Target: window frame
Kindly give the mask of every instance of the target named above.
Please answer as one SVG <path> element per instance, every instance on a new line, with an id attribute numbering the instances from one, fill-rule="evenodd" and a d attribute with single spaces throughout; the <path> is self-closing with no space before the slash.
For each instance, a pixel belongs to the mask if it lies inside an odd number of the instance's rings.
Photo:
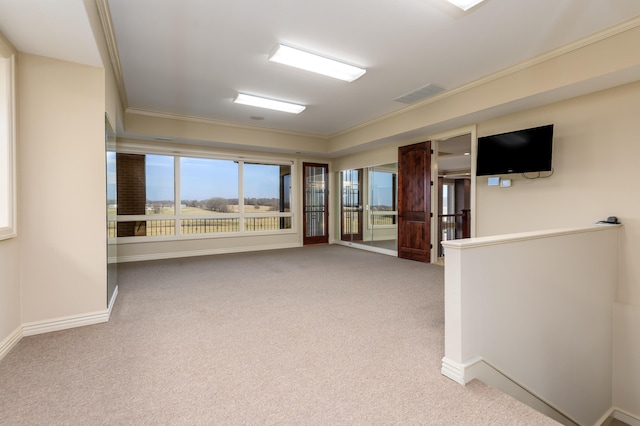
<path id="1" fill-rule="evenodd" d="M 392 229 L 397 227 L 397 218 L 398 214 L 397 205 L 397 171 L 379 170 L 375 170 L 375 166 L 368 169 L 368 189 L 371 193 L 374 188 L 373 181 L 375 173 L 388 173 L 392 175 L 392 184 L 391 188 L 392 194 L 392 210 L 386 211 L 382 211 L 374 210 L 371 208 L 368 209 L 369 217 L 367 221 L 367 227 L 369 230 L 378 229 Z M 391 224 L 374 224 L 374 215 L 383 216 L 391 216 L 393 223 Z M 367 203 L 372 206 L 373 196 L 369 194 L 370 198 Z"/>
<path id="2" fill-rule="evenodd" d="M 273 212 L 269 214 L 248 212 L 244 208 L 244 163 L 290 166 L 291 177 L 295 172 L 296 162 L 291 159 L 264 157 L 251 157 L 194 149 L 182 149 L 178 150 L 167 147 L 158 147 L 154 149 L 136 144 L 135 142 L 127 141 L 116 148 L 115 153 L 121 153 L 147 155 L 164 155 L 173 157 L 174 167 L 174 214 L 132 215 L 117 215 L 111 218 L 118 222 L 163 220 L 174 220 L 175 229 L 173 234 L 169 235 L 117 237 L 117 243 L 135 243 L 220 238 L 238 238 L 250 236 L 277 235 L 296 233 L 295 197 L 296 185 L 295 179 L 291 178 L 290 196 L 290 212 Z M 184 214 L 180 212 L 181 197 L 180 190 L 180 175 L 181 171 L 180 159 L 186 157 L 219 160 L 229 160 L 239 162 L 238 191 L 239 213 L 225 213 L 224 218 L 230 219 L 237 218 L 239 222 L 237 231 L 227 232 L 217 232 L 186 234 L 181 233 L 180 225 L 182 220 L 201 219 L 209 219 L 213 217 L 204 215 Z M 290 228 L 270 230 L 261 230 L 257 231 L 245 229 L 244 219 L 268 217 L 290 218 L 291 224 Z"/>
<path id="3" fill-rule="evenodd" d="M 0 208 L 6 208 L 7 224 L 0 224 L 0 240 L 10 239 L 17 236 L 17 219 L 16 164 L 16 121 L 15 98 L 15 54 L 5 56 L 0 56 L 2 60 L 0 64 L 6 70 L 6 92 L 6 96 L 0 99 L 6 109 L 6 120 L 7 128 L 5 133 L 0 136 L 0 164 L 6 167 L 7 178 L 6 187 L 1 189 L 1 197 Z"/>

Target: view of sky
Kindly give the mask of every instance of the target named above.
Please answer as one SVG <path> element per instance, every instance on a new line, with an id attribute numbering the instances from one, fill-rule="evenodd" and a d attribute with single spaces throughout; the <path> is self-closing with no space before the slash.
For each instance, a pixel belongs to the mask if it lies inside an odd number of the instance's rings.
<path id="1" fill-rule="evenodd" d="M 370 189 L 371 194 L 370 204 L 380 206 L 392 206 L 393 188 L 392 189 L 393 181 L 393 177 L 392 173 L 386 172 L 379 172 L 375 171 L 371 173 Z"/>
<path id="2" fill-rule="evenodd" d="M 181 200 L 202 200 L 214 197 L 231 198 L 238 198 L 238 164 L 230 160 L 217 160 L 198 158 L 180 157 L 181 179 Z M 174 196 L 173 191 L 174 162 L 172 156 L 154 155 L 146 155 L 146 164 L 147 199 L 154 201 L 173 200 Z M 245 198 L 279 198 L 279 179 L 280 173 L 279 166 L 248 163 L 244 164 Z M 392 172 L 372 172 L 370 184 L 371 198 L 370 204 L 392 206 L 393 188 Z M 107 197 L 111 200 L 115 199 L 116 189 L 116 176 L 115 153 L 107 152 Z"/>
<path id="3" fill-rule="evenodd" d="M 237 162 L 230 160 L 221 160 L 185 157 L 180 157 L 180 199 L 185 200 L 203 200 L 214 197 L 229 198 L 238 198 L 238 184 L 239 168 Z M 174 157 L 161 155 L 146 155 L 146 181 L 147 199 L 153 201 L 174 200 Z M 279 187 L 280 167 L 276 165 L 255 164 L 245 163 L 244 168 L 244 198 L 279 198 Z M 107 171 L 108 199 L 114 199 L 116 191 L 115 153 L 109 152 L 107 156 Z"/>

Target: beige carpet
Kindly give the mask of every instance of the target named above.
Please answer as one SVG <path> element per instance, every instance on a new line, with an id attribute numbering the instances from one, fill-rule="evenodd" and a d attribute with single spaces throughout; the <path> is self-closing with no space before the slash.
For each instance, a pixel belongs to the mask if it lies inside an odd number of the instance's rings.
<path id="1" fill-rule="evenodd" d="M 443 268 L 345 247 L 326 245 L 274 251 L 123 264 L 119 268 L 119 296 L 109 323 L 24 338 L 0 363 L 0 425 L 227 425 L 258 424 L 367 425 L 552 425 L 557 423 L 496 390 L 475 381 L 463 387 L 439 374 L 443 348 Z"/>

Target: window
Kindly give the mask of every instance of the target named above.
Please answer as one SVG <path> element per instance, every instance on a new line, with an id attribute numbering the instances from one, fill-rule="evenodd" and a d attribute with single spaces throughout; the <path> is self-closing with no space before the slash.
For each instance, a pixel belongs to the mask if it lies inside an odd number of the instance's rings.
<path id="1" fill-rule="evenodd" d="M 116 236 L 117 195 L 116 184 L 116 153 L 112 151 L 106 151 L 106 164 L 107 196 L 107 234 L 110 239 Z"/>
<path id="2" fill-rule="evenodd" d="M 150 215 L 173 215 L 175 211 L 174 176 L 174 160 L 172 156 L 154 155 L 145 155 L 145 191 L 146 195 L 145 200 L 145 214 Z"/>
<path id="3" fill-rule="evenodd" d="M 250 162 L 238 159 L 224 159 L 184 156 L 117 153 L 117 237 L 150 237 L 167 236 L 175 238 L 262 232 L 281 232 L 292 229 L 291 194 L 291 175 L 292 165 L 263 162 Z"/>
<path id="4" fill-rule="evenodd" d="M 15 171 L 15 163 L 14 98 L 13 63 L 13 57 L 0 57 L 0 240 L 16 236 L 15 218 L 16 214 Z"/>
<path id="5" fill-rule="evenodd" d="M 369 181 L 371 195 L 370 197 L 371 225 L 375 227 L 382 227 L 391 226 L 396 224 L 396 182 L 397 178 L 395 172 L 371 170 L 369 174 L 370 183 Z"/>
<path id="6" fill-rule="evenodd" d="M 245 215 L 244 230 L 249 231 L 275 229 L 291 229 L 291 218 L 275 215 L 274 212 L 290 212 L 291 170 L 291 165 L 282 165 L 258 163 L 244 163 L 244 172 L 243 176 L 244 188 L 244 211 Z"/>
<path id="7" fill-rule="evenodd" d="M 182 234 L 207 234 L 239 231 L 239 204 L 238 189 L 239 165 L 237 161 L 213 159 L 180 157 L 180 194 L 181 200 L 180 213 L 190 217 L 181 219 L 180 230 Z"/>

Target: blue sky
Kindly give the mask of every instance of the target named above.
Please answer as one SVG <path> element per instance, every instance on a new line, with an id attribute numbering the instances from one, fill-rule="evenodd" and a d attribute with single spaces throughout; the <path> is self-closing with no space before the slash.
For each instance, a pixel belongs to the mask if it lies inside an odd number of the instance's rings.
<path id="1" fill-rule="evenodd" d="M 393 193 L 392 186 L 393 182 L 392 177 L 392 173 L 386 172 L 380 172 L 374 171 L 372 175 L 370 183 L 371 195 L 370 205 L 379 205 L 392 206 L 392 197 Z"/>
<path id="2" fill-rule="evenodd" d="M 214 197 L 231 198 L 238 198 L 238 163 L 230 160 L 219 160 L 185 157 L 180 157 L 181 185 L 180 191 L 182 200 L 202 200 Z M 147 199 L 153 201 L 174 199 L 174 156 L 146 155 L 146 179 Z M 244 167 L 245 197 L 250 198 L 279 198 L 279 166 L 247 163 Z M 107 197 L 112 200 L 115 196 L 116 185 L 115 154 L 110 151 L 107 155 Z"/>
<path id="3" fill-rule="evenodd" d="M 181 157 L 181 199 L 186 200 L 202 200 L 213 197 L 232 198 L 237 198 L 238 165 L 235 161 Z M 146 161 L 147 169 L 147 196 L 149 200 L 173 200 L 173 156 L 147 155 Z M 279 198 L 279 166 L 246 163 L 244 171 L 245 185 L 245 198 Z M 385 172 L 374 172 L 371 184 L 372 197 L 371 204 L 392 205 L 391 196 L 392 174 Z M 107 152 L 107 197 L 111 200 L 115 198 L 116 188 L 115 152 Z"/>

